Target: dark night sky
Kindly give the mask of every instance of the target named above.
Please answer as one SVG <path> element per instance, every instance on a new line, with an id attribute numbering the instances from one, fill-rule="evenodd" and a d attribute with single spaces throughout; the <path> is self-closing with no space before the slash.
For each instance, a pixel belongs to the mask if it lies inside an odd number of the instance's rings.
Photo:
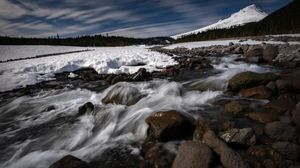
<path id="1" fill-rule="evenodd" d="M 252 4 L 255 4 L 267 13 L 269 13 L 289 3 L 292 0 L 197 0 L 0 0 L 0 35 L 35 37 L 46 37 L 58 34 L 65 37 L 101 33 L 112 35 L 119 35 L 133 37 L 168 36 L 200 28 L 227 17 L 245 7 Z"/>

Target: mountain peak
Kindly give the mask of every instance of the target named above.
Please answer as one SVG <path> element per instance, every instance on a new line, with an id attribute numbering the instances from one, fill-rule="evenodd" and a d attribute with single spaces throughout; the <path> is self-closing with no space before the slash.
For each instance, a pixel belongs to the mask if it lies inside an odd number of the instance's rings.
<path id="1" fill-rule="evenodd" d="M 267 13 L 264 12 L 260 9 L 254 4 L 253 4 L 244 8 L 233 14 L 228 18 L 221 20 L 220 20 L 216 23 L 202 28 L 197 30 L 192 31 L 185 33 L 184 33 L 177 35 L 171 37 L 175 39 L 176 39 L 186 35 L 193 34 L 195 34 L 207 31 L 213 29 L 229 28 L 233 26 L 242 25 L 252 22 L 257 22 L 261 20 L 267 16 Z"/>

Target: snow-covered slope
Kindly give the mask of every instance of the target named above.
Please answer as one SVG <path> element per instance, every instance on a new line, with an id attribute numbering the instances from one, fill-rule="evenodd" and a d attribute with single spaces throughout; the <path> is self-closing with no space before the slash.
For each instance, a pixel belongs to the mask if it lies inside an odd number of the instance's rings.
<path id="1" fill-rule="evenodd" d="M 260 9 L 255 6 L 257 5 L 251 5 L 242 9 L 238 12 L 233 14 L 228 18 L 223 20 L 218 21 L 218 22 L 208 26 L 204 27 L 203 28 L 188 32 L 172 36 L 171 37 L 175 39 L 179 38 L 186 35 L 200 33 L 198 32 L 202 32 L 213 29 L 228 28 L 237 25 L 241 25 L 252 22 L 257 22 L 261 20 L 267 16 L 267 13 L 264 12 Z"/>

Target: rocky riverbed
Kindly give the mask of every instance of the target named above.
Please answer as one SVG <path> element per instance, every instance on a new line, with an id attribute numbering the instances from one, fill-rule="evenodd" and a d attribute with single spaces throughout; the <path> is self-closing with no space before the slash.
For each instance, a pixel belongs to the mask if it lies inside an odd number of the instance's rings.
<path id="1" fill-rule="evenodd" d="M 178 48 L 170 50 L 159 46 L 151 49 L 155 51 L 165 53 L 176 60 L 179 64 L 151 73 L 142 68 L 134 74 L 98 74 L 93 68 L 85 68 L 70 72 L 59 73 L 55 75 L 56 80 L 47 81 L 20 89 L 0 93 L 2 116 L 1 128 L 3 135 L 10 135 L 5 138 L 1 137 L 0 145 L 2 149 L 0 160 L 5 166 L 16 167 L 29 167 L 34 163 L 40 167 L 61 168 L 136 167 L 143 168 L 150 167 L 163 168 L 167 167 L 178 168 L 186 167 L 193 168 L 219 167 L 230 168 L 264 167 L 269 168 L 295 168 L 300 167 L 300 45 L 272 45 L 268 44 L 256 45 L 243 45 L 231 43 L 227 46 L 214 46 L 190 49 Z M 46 102 L 55 100 L 48 99 L 49 95 L 59 100 L 61 92 L 72 92 L 77 89 L 83 89 L 100 95 L 94 95 L 93 101 L 77 100 L 79 96 L 88 97 L 86 92 L 81 95 L 74 94 L 76 98 L 73 102 L 81 102 L 72 109 L 64 108 L 73 112 L 68 115 L 57 117 L 48 114 L 42 117 L 54 117 L 44 124 L 31 125 L 27 123 L 27 129 L 14 128 L 18 126 L 13 122 L 14 116 L 33 117 L 32 122 L 38 122 L 42 114 L 49 113 L 54 113 L 61 108 Z M 32 104 L 27 98 L 24 106 L 15 107 L 11 102 L 21 102 L 28 97 L 35 101 L 40 99 L 40 112 L 35 109 L 38 104 Z M 7 112 L 18 113 L 22 109 L 29 115 L 13 114 Z M 3 162 L 9 158 L 18 163 Z M 85 128 L 89 129 L 87 133 L 80 130 Z M 30 111 L 30 107 L 35 111 L 34 116 Z M 28 144 L 19 143 L 26 140 Z M 68 100 L 72 104 L 73 97 Z M 19 133 L 15 135 L 10 130 Z M 27 148 L 20 147 L 27 144 Z"/>

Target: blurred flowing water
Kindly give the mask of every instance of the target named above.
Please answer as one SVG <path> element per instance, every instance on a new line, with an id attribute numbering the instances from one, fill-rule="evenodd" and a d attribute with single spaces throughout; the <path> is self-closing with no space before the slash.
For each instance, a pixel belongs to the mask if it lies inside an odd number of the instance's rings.
<path id="1" fill-rule="evenodd" d="M 65 155 L 70 154 L 87 161 L 91 161 L 97 157 L 101 157 L 101 154 L 105 149 L 122 144 L 128 145 L 140 143 L 145 139 L 148 126 L 145 122 L 145 118 L 153 112 L 171 110 L 176 110 L 192 117 L 197 118 L 205 116 L 215 116 L 217 112 L 207 108 L 213 108 L 211 103 L 223 96 L 223 92 L 226 89 L 228 80 L 237 73 L 245 71 L 266 72 L 272 70 L 268 67 L 266 67 L 234 61 L 239 56 L 233 55 L 220 58 L 211 57 L 214 67 L 208 75 L 201 76 L 193 75 L 188 79 L 178 81 L 158 80 L 158 79 L 146 82 L 130 83 L 122 82 L 112 86 L 100 92 L 94 92 L 84 89 L 79 88 L 71 90 L 67 89 L 46 91 L 42 91 L 34 96 L 15 97 L 12 101 L 1 103 L 0 112 L 0 167 L 15 168 L 30 168 L 34 167 L 45 168 Z M 136 104 L 130 106 L 113 104 L 104 104 L 100 101 L 109 94 L 122 94 L 124 101 L 130 100 L 135 93 L 141 94 L 143 98 L 139 100 Z M 95 106 L 93 113 L 86 114 L 81 116 L 77 116 L 78 108 L 86 102 L 92 102 Z M 132 151 L 138 153 L 138 146 L 132 145 Z"/>

